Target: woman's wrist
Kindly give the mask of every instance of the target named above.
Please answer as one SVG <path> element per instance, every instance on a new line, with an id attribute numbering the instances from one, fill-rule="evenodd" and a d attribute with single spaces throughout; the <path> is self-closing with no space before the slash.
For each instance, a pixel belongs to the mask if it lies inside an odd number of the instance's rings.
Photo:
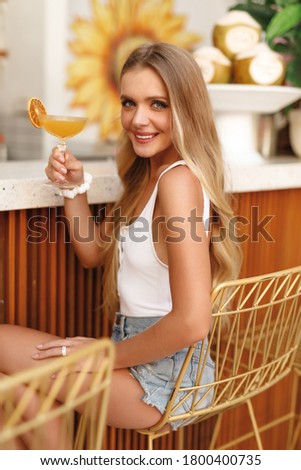
<path id="1" fill-rule="evenodd" d="M 84 182 L 80 185 L 73 187 L 75 188 L 69 189 L 59 189 L 58 194 L 59 195 L 69 199 L 74 199 L 77 195 L 86 193 L 90 188 L 90 187 L 92 180 L 92 175 L 89 173 L 85 172 L 84 175 Z"/>

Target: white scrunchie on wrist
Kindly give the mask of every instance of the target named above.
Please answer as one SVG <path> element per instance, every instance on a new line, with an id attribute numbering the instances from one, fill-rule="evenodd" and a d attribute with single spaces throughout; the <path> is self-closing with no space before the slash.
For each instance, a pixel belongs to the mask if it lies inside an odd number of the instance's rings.
<path id="1" fill-rule="evenodd" d="M 89 173 L 85 172 L 84 175 L 84 183 L 71 189 L 70 190 L 66 189 L 59 190 L 57 194 L 66 198 L 70 199 L 74 199 L 78 194 L 82 194 L 86 193 L 89 189 L 92 181 L 92 175 Z"/>

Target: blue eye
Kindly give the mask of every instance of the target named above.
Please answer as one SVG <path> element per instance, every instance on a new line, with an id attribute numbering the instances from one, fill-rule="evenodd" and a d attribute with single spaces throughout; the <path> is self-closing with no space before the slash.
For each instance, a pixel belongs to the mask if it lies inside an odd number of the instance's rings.
<path id="1" fill-rule="evenodd" d="M 127 99 L 123 99 L 122 101 L 121 99 L 121 103 L 122 107 L 128 108 L 132 106 L 134 106 L 135 103 L 131 100 Z"/>
<path id="2" fill-rule="evenodd" d="M 164 109 L 168 107 L 167 103 L 164 102 L 159 100 L 155 100 L 153 103 L 154 108 L 159 109 Z"/>

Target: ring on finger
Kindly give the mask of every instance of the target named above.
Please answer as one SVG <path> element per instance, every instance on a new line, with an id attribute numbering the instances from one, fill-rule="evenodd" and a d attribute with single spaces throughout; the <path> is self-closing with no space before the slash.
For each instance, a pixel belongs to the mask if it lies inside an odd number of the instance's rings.
<path id="1" fill-rule="evenodd" d="M 66 346 L 62 346 L 61 349 L 61 354 L 63 357 L 67 356 L 67 347 Z"/>

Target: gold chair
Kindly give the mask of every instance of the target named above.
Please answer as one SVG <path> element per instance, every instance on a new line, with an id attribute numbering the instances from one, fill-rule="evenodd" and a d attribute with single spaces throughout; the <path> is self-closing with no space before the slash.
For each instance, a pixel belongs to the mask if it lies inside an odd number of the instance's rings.
<path id="1" fill-rule="evenodd" d="M 104 338 L 92 343 L 86 347 L 65 357 L 58 358 L 33 368 L 22 371 L 8 377 L 0 378 L 0 449 L 12 449 L 20 438 L 26 442 L 26 448 L 31 450 L 52 447 L 55 441 L 51 442 L 51 434 L 55 428 L 59 434 L 56 438 L 60 448 L 83 449 L 101 449 L 106 416 L 114 356 L 114 346 L 110 339 Z M 66 398 L 63 403 L 59 401 L 59 395 L 64 389 Z M 74 372 L 77 363 L 82 365 L 81 372 Z M 56 378 L 51 378 L 53 374 L 57 374 Z"/>
<path id="2" fill-rule="evenodd" d="M 183 447 L 183 430 L 186 425 L 199 422 L 217 414 L 217 418 L 210 444 L 210 449 L 214 448 L 219 432 L 224 411 L 246 404 L 253 431 L 245 437 L 255 437 L 258 448 L 263 449 L 261 438 L 252 403 L 252 398 L 271 387 L 291 372 L 300 340 L 301 326 L 301 266 L 291 269 L 221 284 L 212 291 L 213 323 L 208 339 L 208 347 L 202 346 L 195 384 L 190 387 L 182 387 L 182 381 L 194 351 L 194 346 L 190 347 L 164 414 L 157 424 L 148 429 L 138 430 L 138 432 L 148 435 L 148 448 L 153 449 L 153 440 L 171 431 L 168 423 L 180 421 L 179 436 L 179 448 Z M 215 379 L 209 383 L 202 383 L 204 364 L 209 354 L 215 363 Z M 241 441 L 242 437 L 228 443 L 219 449 L 230 447 Z M 184 403 L 188 411 L 180 414 L 177 408 Z M 210 396 L 210 405 L 206 403 Z"/>
<path id="3" fill-rule="evenodd" d="M 284 422 L 288 422 L 287 442 L 286 449 L 292 450 L 296 448 L 301 432 L 301 414 L 300 404 L 298 400 L 300 378 L 301 376 L 301 344 L 299 341 L 299 345 L 296 353 L 295 358 L 292 369 L 293 376 L 290 396 L 286 398 L 289 402 L 289 408 L 288 412 L 284 414 L 279 416 L 271 421 L 262 426 L 262 431 L 266 431 L 277 426 L 281 426 Z"/>
<path id="4" fill-rule="evenodd" d="M 291 402 L 290 411 L 291 424 L 288 435 L 288 449 L 295 449 L 300 435 L 301 435 L 301 417 L 300 402 L 298 405 L 298 389 L 301 376 L 301 344 L 300 342 L 298 348 L 293 367 L 294 377 L 292 390 L 293 390 Z M 296 407 L 299 406 L 299 409 Z"/>

